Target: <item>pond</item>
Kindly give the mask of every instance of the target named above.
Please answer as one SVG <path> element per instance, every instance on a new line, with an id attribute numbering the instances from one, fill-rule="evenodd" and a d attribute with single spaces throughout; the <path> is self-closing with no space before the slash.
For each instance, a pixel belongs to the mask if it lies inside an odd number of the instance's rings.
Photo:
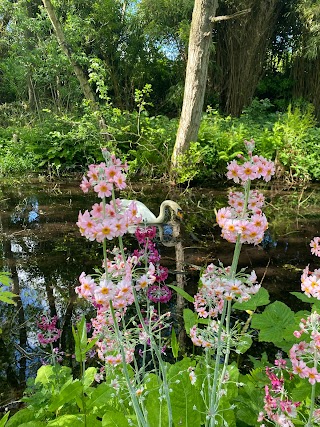
<path id="1" fill-rule="evenodd" d="M 90 274 L 94 268 L 101 266 L 101 250 L 98 244 L 90 242 L 81 236 L 76 225 L 79 210 L 89 209 L 94 202 L 93 195 L 84 195 L 79 186 L 80 179 L 72 179 L 61 182 L 48 182 L 43 179 L 25 179 L 0 186 L 1 270 L 9 271 L 13 282 L 13 292 L 19 296 L 16 306 L 1 304 L 0 367 L 0 407 L 4 408 L 7 403 L 19 398 L 27 378 L 35 372 L 44 356 L 37 343 L 37 321 L 42 311 L 59 317 L 62 333 L 60 346 L 66 354 L 72 355 L 71 323 L 88 307 L 76 295 L 74 290 L 78 283 L 79 276 L 83 270 Z M 310 254 L 309 242 L 313 236 L 320 235 L 319 186 L 313 185 L 288 189 L 281 185 L 274 185 L 262 188 L 268 202 L 264 210 L 269 220 L 269 228 L 262 243 L 257 246 L 244 245 L 239 266 L 254 269 L 263 285 L 270 292 L 272 299 L 282 300 L 294 309 L 298 301 L 289 292 L 300 290 L 301 271 L 308 264 L 317 262 Z M 169 198 L 177 201 L 182 206 L 184 213 L 183 221 L 179 223 L 180 235 L 171 239 L 158 239 L 158 247 L 161 254 L 161 264 L 169 269 L 169 283 L 182 281 L 187 292 L 191 294 L 196 292 L 201 267 L 219 260 L 228 266 L 231 262 L 233 246 L 220 238 L 220 230 L 215 223 L 214 209 L 226 205 L 227 188 L 191 188 L 187 189 L 171 188 L 160 183 L 147 184 L 139 182 L 131 185 L 121 197 L 141 200 L 157 215 L 161 201 Z M 126 245 L 134 245 L 134 239 L 129 236 Z"/>

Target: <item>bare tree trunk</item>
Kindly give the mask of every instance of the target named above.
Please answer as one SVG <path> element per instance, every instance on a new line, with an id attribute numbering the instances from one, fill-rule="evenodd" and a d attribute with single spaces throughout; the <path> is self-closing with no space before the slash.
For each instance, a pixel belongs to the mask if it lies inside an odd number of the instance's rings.
<path id="1" fill-rule="evenodd" d="M 189 148 L 190 142 L 198 140 L 197 139 L 201 118 L 206 86 L 210 47 L 212 40 L 212 34 L 213 22 L 209 19 L 214 17 L 218 6 L 218 0 L 195 0 L 190 33 L 184 94 L 182 110 L 174 148 L 171 160 L 172 169 L 173 173 L 178 164 L 179 155 L 183 154 Z"/>
<path id="2" fill-rule="evenodd" d="M 68 58 L 73 68 L 75 74 L 79 82 L 85 98 L 92 102 L 93 105 L 95 105 L 95 97 L 93 91 L 92 91 L 86 76 L 82 69 L 76 62 L 72 57 L 72 53 L 68 45 L 66 40 L 60 23 L 57 17 L 54 9 L 52 4 L 50 0 L 42 0 L 44 6 L 46 10 L 55 32 L 59 44 L 61 48 Z"/>

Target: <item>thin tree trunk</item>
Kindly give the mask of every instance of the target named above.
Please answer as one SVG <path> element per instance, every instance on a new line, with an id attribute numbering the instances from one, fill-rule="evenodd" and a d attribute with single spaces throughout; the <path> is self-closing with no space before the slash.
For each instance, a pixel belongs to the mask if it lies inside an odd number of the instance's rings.
<path id="1" fill-rule="evenodd" d="M 212 34 L 213 22 L 209 19 L 214 17 L 218 6 L 218 0 L 195 0 L 190 33 L 184 94 L 182 110 L 174 148 L 171 160 L 173 175 L 178 165 L 179 156 L 189 149 L 190 142 L 197 140 L 200 124 L 203 106 L 206 87 L 210 48 L 212 40 Z"/>
<path id="2" fill-rule="evenodd" d="M 72 56 L 72 53 L 65 38 L 61 25 L 57 17 L 54 9 L 52 4 L 50 0 L 42 0 L 44 6 L 46 10 L 55 32 L 59 44 L 61 48 L 68 58 L 73 68 L 73 70 L 79 82 L 85 98 L 92 102 L 94 106 L 96 103 L 94 94 L 90 86 L 86 76 L 82 69 L 75 61 Z"/>

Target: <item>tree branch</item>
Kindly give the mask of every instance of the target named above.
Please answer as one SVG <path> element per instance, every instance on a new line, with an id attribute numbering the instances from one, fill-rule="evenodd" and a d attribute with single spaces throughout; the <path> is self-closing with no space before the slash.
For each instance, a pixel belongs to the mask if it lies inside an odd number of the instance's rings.
<path id="1" fill-rule="evenodd" d="M 234 19 L 239 17 L 250 12 L 251 12 L 251 8 L 250 8 L 237 12 L 233 13 L 235 14 L 229 15 L 217 16 L 211 17 L 209 18 L 212 23 L 217 22 L 225 20 Z"/>

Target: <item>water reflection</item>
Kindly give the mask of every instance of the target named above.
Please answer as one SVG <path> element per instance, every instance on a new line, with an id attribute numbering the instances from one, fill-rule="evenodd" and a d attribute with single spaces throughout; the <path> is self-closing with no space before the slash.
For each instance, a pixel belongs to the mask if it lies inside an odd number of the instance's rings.
<path id="1" fill-rule="evenodd" d="M 20 391 L 28 375 L 38 367 L 37 363 L 43 355 L 38 347 L 36 320 L 44 310 L 52 316 L 58 316 L 62 332 L 60 343 L 63 350 L 69 355 L 73 353 L 71 323 L 85 308 L 83 301 L 76 298 L 74 289 L 78 284 L 78 278 L 82 271 L 89 271 L 101 266 L 101 253 L 98 245 L 81 237 L 75 224 L 79 210 L 86 210 L 94 201 L 80 191 L 78 181 L 72 181 L 53 186 L 49 183 L 34 183 L 0 188 L 1 269 L 9 271 L 13 281 L 13 291 L 19 296 L 16 307 L 1 304 L 0 317 L 3 332 L 0 338 L 0 408 L 8 400 L 13 400 L 16 390 Z M 271 225 L 261 245 L 257 247 L 245 246 L 240 259 L 240 266 L 255 269 L 264 286 L 277 298 L 291 304 L 289 291 L 299 291 L 301 270 L 306 264 L 315 262 L 309 251 L 309 241 L 315 235 L 320 235 L 319 194 L 316 186 L 309 189 L 290 191 L 276 187 L 264 190 L 269 200 L 266 213 Z M 162 258 L 160 263 L 170 269 L 169 283 L 175 282 L 177 286 L 191 294 L 196 292 L 200 268 L 211 262 L 220 261 L 229 266 L 232 258 L 232 245 L 220 239 L 220 230 L 214 226 L 214 209 L 226 205 L 226 189 L 191 189 L 186 192 L 143 184 L 132 188 L 132 193 L 139 193 L 139 199 L 156 210 L 160 201 L 169 198 L 177 201 L 184 210 L 184 222 L 172 222 L 158 227 L 158 243 Z M 185 342 L 184 330 L 182 326 L 182 312 L 186 301 L 178 295 L 175 311 L 181 326 L 179 336 L 180 346 Z M 127 198 L 136 199 L 135 194 L 128 193 Z M 134 244 L 129 238 L 127 243 L 128 247 Z"/>

